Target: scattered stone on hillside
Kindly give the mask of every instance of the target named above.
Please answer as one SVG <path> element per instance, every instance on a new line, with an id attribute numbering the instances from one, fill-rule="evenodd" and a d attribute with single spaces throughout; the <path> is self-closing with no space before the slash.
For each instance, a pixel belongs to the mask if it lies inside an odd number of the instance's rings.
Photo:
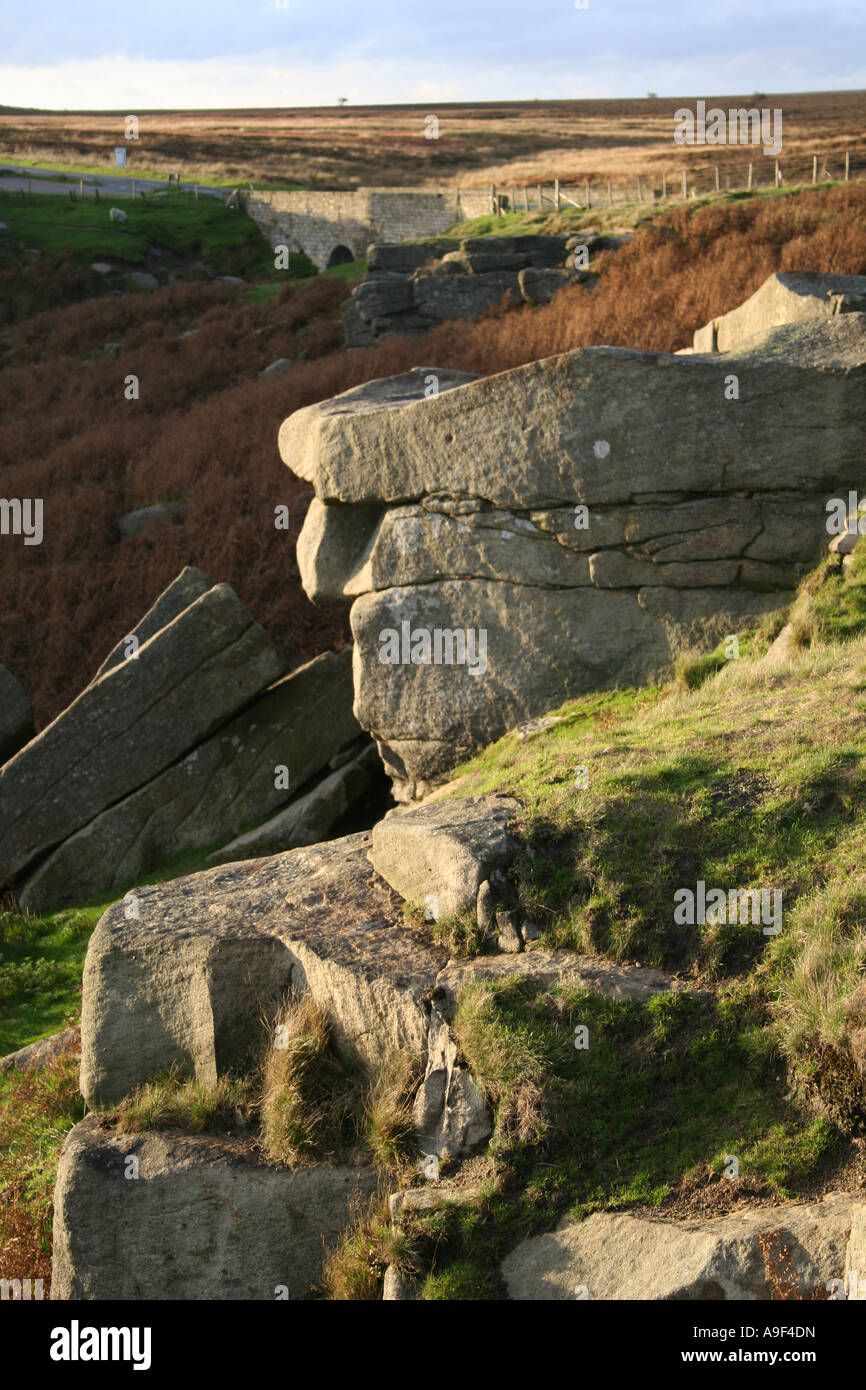
<path id="1" fill-rule="evenodd" d="M 499 981 L 516 975 L 544 990 L 560 983 L 587 989 L 619 1001 L 645 1003 L 657 993 L 678 993 L 688 988 L 684 983 L 661 971 L 650 967 L 620 964 L 600 957 L 585 956 L 564 948 L 553 950 L 536 947 L 531 952 L 518 955 L 484 956 L 450 961 L 437 977 L 436 986 L 438 1007 L 447 1020 L 454 1016 L 459 992 L 477 980 Z"/>
<path id="2" fill-rule="evenodd" d="M 442 1158 L 455 1158 L 469 1154 L 491 1135 L 493 1127 L 492 1115 L 483 1095 L 471 1076 L 457 1062 L 458 1051 L 446 1022 L 435 1006 L 430 1013 L 426 1070 L 413 1105 L 413 1123 L 421 1153 Z"/>
<path id="3" fill-rule="evenodd" d="M 699 353 L 728 353 L 778 325 L 830 318 L 839 313 L 861 311 L 866 305 L 866 277 L 838 275 L 809 271 L 783 271 L 771 275 L 749 299 L 736 308 L 696 330 L 693 339 L 693 350 Z"/>
<path id="4" fill-rule="evenodd" d="M 112 273 L 114 268 L 108 263 L 102 261 L 98 261 L 90 264 L 90 269 L 101 275 L 104 275 Z"/>
<path id="5" fill-rule="evenodd" d="M 133 510 L 121 516 L 118 521 L 118 530 L 124 539 L 141 537 L 154 523 L 169 523 L 182 520 L 186 517 L 188 507 L 185 501 L 177 500 L 163 503 L 158 503 Z"/>
<path id="6" fill-rule="evenodd" d="M 843 1276 L 846 1246 L 857 1196 L 835 1192 L 812 1204 L 791 1203 L 758 1209 L 750 1208 L 717 1219 L 677 1221 L 631 1214 L 597 1213 L 579 1222 L 566 1219 L 556 1231 L 521 1242 L 504 1260 L 502 1270 L 511 1300 L 530 1301 L 587 1298 L 591 1300 L 767 1300 L 773 1296 L 773 1279 L 760 1250 L 759 1236 L 768 1236 L 771 1261 L 783 1243 L 790 1253 L 790 1279 L 797 1285 L 796 1297 L 807 1300 L 826 1293 L 828 1283 Z"/>
<path id="7" fill-rule="evenodd" d="M 362 833 L 265 859 L 223 866 L 163 884 L 144 886 L 106 911 L 92 934 L 84 969 L 81 1086 L 88 1105 L 112 1104 L 160 1069 L 175 1061 L 209 1084 L 261 1046 L 265 1036 L 264 1016 L 277 1005 L 287 989 L 306 992 L 333 1017 L 336 1043 L 374 1068 L 391 1049 L 406 1047 L 420 1060 L 426 1053 L 428 1001 L 447 954 L 404 923 L 402 903 L 374 872 L 368 857 L 370 835 Z"/>
<path id="8" fill-rule="evenodd" d="M 30 1044 L 0 1058 L 0 1072 L 15 1070 L 25 1072 L 40 1071 L 47 1067 L 59 1056 L 70 1053 L 80 1053 L 80 1027 L 73 1026 Z"/>
<path id="9" fill-rule="evenodd" d="M 152 636 L 170 623 L 195 601 L 213 587 L 212 581 L 200 570 L 192 566 L 185 566 L 172 583 L 165 589 L 131 632 L 117 643 L 102 663 L 93 678 L 94 682 L 127 659 L 130 650 L 129 637 L 134 637 L 139 648 Z"/>
<path id="10" fill-rule="evenodd" d="M 847 1298 L 853 1301 L 866 1301 L 866 1204 L 862 1200 L 854 1207 L 849 1240 L 846 1250 L 844 1272 L 844 1291 Z"/>
<path id="11" fill-rule="evenodd" d="M 259 379 L 281 374 L 292 366 L 291 360 L 283 357 L 278 359 L 271 363 L 265 368 L 258 372 Z"/>
<path id="12" fill-rule="evenodd" d="M 589 251 L 612 249 L 614 238 L 576 238 L 565 235 L 523 235 L 464 239 L 456 250 L 450 243 L 427 242 L 421 245 L 375 244 L 368 249 L 368 272 L 342 309 L 346 346 L 366 346 L 387 334 L 424 333 L 442 319 L 472 319 L 503 304 L 544 304 L 564 285 L 598 278 L 575 266 L 570 253 L 577 244 L 586 244 Z"/>
<path id="13" fill-rule="evenodd" d="M 510 954 L 520 953 L 523 949 L 523 939 L 520 928 L 520 915 L 515 909 L 498 909 L 495 914 L 495 925 L 498 933 L 497 940 L 498 949 L 502 952 Z"/>
<path id="14" fill-rule="evenodd" d="M 516 845 L 507 828 L 521 804 L 511 797 L 485 796 L 435 802 L 405 811 L 391 811 L 373 828 L 371 860 L 378 874 L 410 903 L 424 906 L 432 904 L 432 915 L 436 920 L 457 915 L 475 907 L 480 885 L 494 869 L 510 862 Z"/>
<path id="15" fill-rule="evenodd" d="M 489 937 L 492 933 L 495 923 L 495 905 L 496 899 L 494 891 L 488 878 L 479 885 L 476 901 L 476 918 L 478 929 L 482 939 Z"/>
<path id="16" fill-rule="evenodd" d="M 32 738 L 34 733 L 33 709 L 30 701 L 14 676 L 0 664 L 0 765 L 10 758 Z"/>
<path id="17" fill-rule="evenodd" d="M 106 354 L 114 357 L 118 356 L 122 347 L 122 343 L 119 341 L 114 341 L 110 342 L 106 342 L 103 346 L 103 350 Z"/>
<path id="18" fill-rule="evenodd" d="M 417 1283 L 407 1274 L 392 1263 L 386 1269 L 383 1281 L 382 1301 L 417 1301 Z"/>
<path id="19" fill-rule="evenodd" d="M 144 290 L 152 290 L 158 288 L 160 283 L 157 277 L 147 272 L 139 271 L 134 271 L 129 274 L 129 278 L 136 288 Z"/>
<path id="20" fill-rule="evenodd" d="M 145 784 L 203 740 L 285 671 L 285 663 L 263 629 L 253 620 L 229 585 L 217 585 L 197 599 L 141 646 L 138 652 L 91 683 L 65 711 L 0 769 L 0 883 L 6 883 L 120 799 Z"/>
<path id="21" fill-rule="evenodd" d="M 352 712 L 351 647 L 336 653 L 326 653 L 279 680 L 216 732 L 136 791 L 107 808 L 48 855 L 17 891 L 20 904 L 31 911 L 97 899 L 127 886 L 183 853 L 221 845 L 292 798 L 344 746 L 361 732 Z M 331 787 L 331 800 L 317 806 L 312 801 L 296 814 L 296 834 L 303 835 L 305 811 L 311 829 L 329 827 L 348 803 L 349 791 L 359 794 L 368 783 L 364 776 L 345 774 L 342 783 L 342 801 L 338 786 Z M 294 844 L 311 843 L 310 838 L 296 838 Z M 246 857 L 270 851 L 250 849 Z"/>
<path id="22" fill-rule="evenodd" d="M 258 827 L 236 838 L 208 857 L 207 866 L 277 853 L 325 840 L 336 823 L 371 787 L 377 772 L 381 774 L 382 765 L 374 744 L 368 743 L 358 754 L 325 777 L 312 789 Z"/>
<path id="23" fill-rule="evenodd" d="M 320 1279 L 325 1256 L 350 1220 L 352 1199 L 376 1191 L 376 1168 L 321 1165 L 295 1168 L 261 1161 L 237 1139 L 170 1132 L 120 1133 L 102 1127 L 92 1114 L 79 1123 L 65 1139 L 59 1164 L 55 1201 L 52 1297 L 63 1300 L 242 1300 L 307 1299 Z"/>
<path id="24" fill-rule="evenodd" d="M 572 284 L 587 277 L 569 270 L 552 268 L 526 268 L 519 272 L 518 283 L 522 298 L 525 302 L 538 305 L 548 303 L 556 292 L 568 284 Z"/>

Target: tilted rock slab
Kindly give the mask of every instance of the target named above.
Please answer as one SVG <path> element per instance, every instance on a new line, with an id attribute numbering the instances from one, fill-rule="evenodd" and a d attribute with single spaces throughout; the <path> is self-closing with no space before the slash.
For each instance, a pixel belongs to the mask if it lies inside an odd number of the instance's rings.
<path id="1" fill-rule="evenodd" d="M 368 858 L 370 836 L 363 833 L 268 858 L 219 867 L 157 886 L 143 887 L 102 915 L 89 944 L 83 980 L 81 1090 L 89 1105 L 113 1104 L 160 1069 L 175 1062 L 208 1084 L 265 1045 L 268 1017 L 287 991 L 308 992 L 334 1018 L 336 1042 L 374 1068 L 390 1050 L 406 1047 L 421 1059 L 426 1051 L 429 1001 L 447 954 L 403 923 L 401 902 L 374 872 Z"/>
<path id="2" fill-rule="evenodd" d="M 629 1214 L 597 1213 L 580 1222 L 564 1221 L 555 1232 L 524 1241 L 503 1260 L 502 1271 L 511 1299 L 524 1301 L 589 1299 L 594 1300 L 764 1300 L 772 1297 L 772 1286 L 759 1245 L 759 1236 L 779 1231 L 790 1252 L 790 1271 L 802 1299 L 809 1299 L 817 1291 L 826 1292 L 827 1283 L 843 1277 L 846 1247 L 858 1196 L 851 1193 L 834 1193 L 815 1203 L 746 1209 L 720 1218 L 678 1221 Z M 768 1248 L 779 1252 L 779 1239 Z"/>
<path id="3" fill-rule="evenodd" d="M 826 502 L 861 483 L 862 441 L 866 427 L 866 313 L 852 311 L 780 324 L 735 353 L 679 356 L 605 347 L 581 349 L 480 380 L 430 367 L 371 383 L 294 413 L 280 428 L 281 457 L 317 494 L 297 547 L 304 588 L 317 603 L 352 599 L 356 715 L 378 742 L 399 801 L 420 798 L 466 754 L 515 726 L 589 690 L 666 678 L 682 650 L 706 649 L 788 603 L 802 574 L 816 563 L 828 544 Z M 461 658 L 457 640 L 482 642 L 484 659 Z"/>
<path id="4" fill-rule="evenodd" d="M 131 632 L 117 643 L 98 669 L 94 677 L 95 682 L 110 669 L 121 664 L 127 659 L 130 649 L 129 638 L 134 637 L 139 647 L 157 632 L 165 627 L 196 600 L 213 587 L 212 581 L 200 570 L 191 566 L 186 566 L 169 586 L 165 589 Z"/>
<path id="5" fill-rule="evenodd" d="M 18 890 L 19 903 L 30 910 L 95 899 L 126 887 L 183 852 L 218 846 L 281 805 L 360 731 L 352 712 L 351 648 L 335 653 L 326 653 L 285 676 L 218 731 L 140 789 L 102 812 L 48 856 Z"/>
<path id="6" fill-rule="evenodd" d="M 350 1221 L 350 1198 L 376 1191 L 376 1169 L 322 1165 L 296 1168 L 259 1161 L 240 1140 L 166 1132 L 123 1134 L 101 1127 L 96 1116 L 88 1116 L 67 1135 L 60 1158 L 55 1195 L 52 1288 L 53 1299 L 148 1301 L 305 1299 L 320 1278 L 325 1255 Z M 130 1159 L 138 1165 L 136 1178 L 130 1178 Z"/>
<path id="7" fill-rule="evenodd" d="M 0 664 L 0 765 L 13 755 L 32 738 L 34 732 L 33 713 L 31 702 L 14 676 Z"/>
<path id="8" fill-rule="evenodd" d="M 286 664 L 263 629 L 253 620 L 228 584 L 212 587 L 142 645 L 137 655 L 112 668 L 83 691 L 71 705 L 0 770 L 0 883 L 5 883 L 45 852 L 79 830 L 99 813 L 152 778 L 202 740 L 284 672 Z"/>

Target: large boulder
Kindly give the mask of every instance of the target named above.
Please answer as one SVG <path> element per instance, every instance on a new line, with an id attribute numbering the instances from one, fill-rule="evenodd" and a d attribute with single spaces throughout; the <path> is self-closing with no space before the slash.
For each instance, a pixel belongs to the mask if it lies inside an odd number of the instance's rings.
<path id="1" fill-rule="evenodd" d="M 857 1196 L 849 1193 L 833 1193 L 814 1203 L 747 1209 L 717 1219 L 676 1221 L 627 1213 L 596 1213 L 582 1221 L 564 1220 L 555 1232 L 521 1242 L 504 1260 L 502 1268 L 510 1299 L 518 1300 L 751 1300 L 771 1298 L 778 1273 L 797 1288 L 793 1296 L 805 1299 L 826 1295 L 828 1284 L 843 1277 L 845 1253 Z M 785 1246 L 791 1258 L 787 1270 L 780 1250 Z"/>
<path id="2" fill-rule="evenodd" d="M 680 652 L 710 647 L 790 603 L 800 578 L 827 550 L 827 499 L 860 485 L 866 410 L 866 313 L 850 312 L 779 325 L 727 356 L 659 354 L 604 347 L 582 349 L 480 380 L 430 367 L 369 384 L 294 413 L 279 431 L 282 457 L 317 492 L 297 550 L 305 589 L 319 601 L 352 600 L 356 715 L 375 736 L 401 802 L 420 798 L 465 755 L 513 727 L 589 690 L 667 678 Z"/>
<path id="3" fill-rule="evenodd" d="M 313 1296 L 326 1255 L 350 1221 L 352 1199 L 376 1190 L 377 1169 L 323 1165 L 295 1168 L 261 1161 L 249 1145 L 236 1138 L 159 1132 L 125 1134 L 101 1127 L 97 1116 L 88 1116 L 67 1135 L 60 1157 L 54 1203 L 52 1299 L 101 1301 L 302 1300 Z"/>
<path id="4" fill-rule="evenodd" d="M 33 911 L 103 897 L 124 888 L 182 853 L 220 846 L 286 803 L 360 731 L 352 711 L 351 648 L 325 654 L 283 678 L 211 736 L 135 792 L 107 808 L 48 855 L 18 889 L 20 905 Z M 311 843 L 309 837 L 293 843 Z"/>
<path id="5" fill-rule="evenodd" d="M 32 705 L 19 683 L 6 668 L 0 665 L 0 766 L 32 738 L 34 730 Z"/>
<path id="6" fill-rule="evenodd" d="M 741 305 L 695 331 L 693 345 L 697 352 L 730 352 L 780 324 L 805 322 L 811 319 L 828 319 L 839 313 L 866 310 L 866 276 L 847 276 L 808 271 L 785 271 L 772 274 L 750 298 Z"/>
<path id="7" fill-rule="evenodd" d="M 91 683 L 67 709 L 0 769 L 0 883 L 7 883 L 47 851 L 83 827 L 98 814 L 157 775 L 211 733 L 285 672 L 285 661 L 227 584 L 209 589 L 146 640 L 136 652 Z"/>
<path id="8" fill-rule="evenodd" d="M 207 1083 L 242 1062 L 264 1042 L 268 1017 L 288 989 L 310 993 L 333 1018 L 337 1044 L 374 1068 L 389 1051 L 403 1046 L 422 1060 L 426 1053 L 427 1005 L 447 956 L 421 932 L 405 926 L 400 900 L 372 870 L 368 857 L 370 836 L 361 833 L 264 859 L 227 865 L 160 885 L 142 887 L 104 913 L 89 942 L 83 981 L 81 1090 L 89 1105 L 112 1104 L 160 1069 L 176 1063 Z"/>

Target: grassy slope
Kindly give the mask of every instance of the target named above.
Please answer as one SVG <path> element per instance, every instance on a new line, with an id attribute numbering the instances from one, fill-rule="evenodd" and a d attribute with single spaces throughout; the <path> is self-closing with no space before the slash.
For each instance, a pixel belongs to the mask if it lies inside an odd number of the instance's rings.
<path id="1" fill-rule="evenodd" d="M 147 199 L 103 196 L 98 203 L 90 195 L 73 201 L 50 195 L 0 193 L 0 220 L 6 222 L 8 231 L 0 233 L 0 241 L 9 247 L 17 241 L 45 253 L 64 253 L 86 261 L 108 256 L 138 266 L 144 262 L 150 245 L 158 246 L 179 259 L 200 258 L 218 273 L 260 278 L 275 276 L 272 254 L 251 219 L 213 198 L 196 199 L 188 194 L 174 192 Z M 128 215 L 126 224 L 109 222 L 109 209 L 116 205 Z"/>

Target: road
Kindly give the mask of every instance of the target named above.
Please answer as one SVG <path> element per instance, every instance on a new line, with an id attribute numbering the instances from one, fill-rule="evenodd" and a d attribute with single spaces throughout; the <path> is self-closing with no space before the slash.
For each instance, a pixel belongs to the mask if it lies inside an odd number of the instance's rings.
<path id="1" fill-rule="evenodd" d="M 7 191 L 27 190 L 29 179 L 33 193 L 67 195 L 70 190 L 78 191 L 79 181 L 75 175 L 66 175 L 66 181 L 43 176 L 53 171 L 4 164 L 0 166 L 0 190 Z M 94 186 L 98 186 L 100 194 L 108 197 L 132 197 L 132 182 L 135 181 L 136 193 L 169 188 L 193 189 L 194 184 L 169 185 L 165 180 L 144 179 L 134 175 L 98 175 L 93 173 L 84 175 L 84 195 L 93 194 Z M 199 194 L 224 198 L 230 189 L 199 185 Z"/>

